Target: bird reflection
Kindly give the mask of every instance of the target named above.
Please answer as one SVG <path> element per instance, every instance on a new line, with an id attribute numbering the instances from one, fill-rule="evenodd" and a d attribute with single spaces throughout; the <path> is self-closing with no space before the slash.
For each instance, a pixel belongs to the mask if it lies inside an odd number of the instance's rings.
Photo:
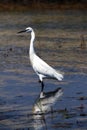
<path id="1" fill-rule="evenodd" d="M 44 114 L 34 114 L 33 117 L 33 128 L 36 130 L 38 130 L 42 128 L 45 130 L 47 130 L 47 127 L 46 118 Z"/>
<path id="2" fill-rule="evenodd" d="M 55 89 L 54 91 L 48 92 L 44 93 L 46 92 L 42 93 L 41 92 L 38 98 L 37 98 L 33 107 L 33 113 L 34 125 L 33 125 L 35 129 L 36 130 L 42 128 L 40 127 L 44 127 L 46 128 L 43 128 L 47 130 L 46 119 L 46 115 L 49 114 L 53 113 L 53 109 L 52 109 L 54 105 L 54 103 L 55 105 L 57 101 L 63 94 L 63 90 L 60 88 Z"/>
<path id="3" fill-rule="evenodd" d="M 33 109 L 33 113 L 39 114 L 37 113 L 41 114 L 39 113 L 45 113 L 51 111 L 51 108 L 56 102 L 59 98 L 61 95 L 62 97 L 63 91 L 61 88 L 57 88 L 56 90 L 50 92 L 46 92 L 45 94 L 45 91 L 42 95 L 42 92 L 41 92 L 34 105 Z"/>

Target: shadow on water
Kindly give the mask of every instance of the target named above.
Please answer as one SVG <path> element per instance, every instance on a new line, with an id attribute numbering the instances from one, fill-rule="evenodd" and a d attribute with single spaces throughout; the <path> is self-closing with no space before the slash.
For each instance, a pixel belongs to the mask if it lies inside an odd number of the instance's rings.
<path id="1" fill-rule="evenodd" d="M 86 44 L 87 38 L 87 11 L 62 11 L 64 12 L 58 11 L 54 12 L 38 12 L 6 13 L 6 15 L 0 14 L 1 19 L 0 22 L 1 31 L 0 32 L 0 130 L 32 130 L 36 129 L 45 130 L 56 130 L 54 129 L 61 130 L 87 130 L 87 42 Z M 39 87 L 38 78 L 35 74 L 32 69 L 29 61 L 28 52 L 29 42 L 30 36 L 26 35 L 17 35 L 17 32 L 27 27 L 32 25 L 34 27 L 36 34 L 35 48 L 38 55 L 54 68 L 59 69 L 65 72 L 64 79 L 61 83 L 55 80 L 45 80 L 45 92 L 42 99 L 38 94 L 41 88 Z M 63 88 L 63 95 L 59 100 L 61 92 Z M 61 90 L 58 87 L 62 88 Z"/>

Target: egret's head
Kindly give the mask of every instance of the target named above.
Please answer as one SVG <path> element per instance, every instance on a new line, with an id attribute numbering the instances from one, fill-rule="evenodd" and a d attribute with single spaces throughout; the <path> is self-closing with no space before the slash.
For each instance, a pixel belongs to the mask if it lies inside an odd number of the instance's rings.
<path id="1" fill-rule="evenodd" d="M 30 27 L 28 27 L 24 30 L 26 30 L 26 32 L 32 32 L 34 30 Z"/>
<path id="2" fill-rule="evenodd" d="M 34 30 L 30 27 L 27 27 L 26 29 L 19 32 L 18 33 L 28 32 L 32 32 Z"/>

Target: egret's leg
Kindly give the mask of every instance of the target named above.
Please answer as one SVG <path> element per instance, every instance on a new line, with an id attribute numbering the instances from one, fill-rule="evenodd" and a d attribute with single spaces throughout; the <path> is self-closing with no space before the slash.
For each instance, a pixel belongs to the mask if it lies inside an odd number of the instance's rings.
<path id="1" fill-rule="evenodd" d="M 44 86 L 44 84 L 42 80 L 41 82 L 41 92 L 43 92 Z"/>
<path id="2" fill-rule="evenodd" d="M 40 81 L 39 79 L 39 83 L 41 83 L 41 92 L 43 92 L 44 86 L 44 85 L 43 81 Z"/>

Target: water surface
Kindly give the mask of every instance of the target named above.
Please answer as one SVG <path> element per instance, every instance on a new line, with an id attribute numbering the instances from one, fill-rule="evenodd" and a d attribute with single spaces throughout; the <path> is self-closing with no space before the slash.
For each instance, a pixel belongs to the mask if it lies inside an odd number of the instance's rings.
<path id="1" fill-rule="evenodd" d="M 15 130 L 19 129 L 20 130 L 37 129 L 45 130 L 43 129 L 52 130 L 56 130 L 54 129 L 63 130 L 86 130 L 87 128 L 87 48 L 81 49 L 81 35 L 83 35 L 87 47 L 86 39 L 87 41 L 87 11 L 56 11 L 38 12 L 30 11 L 32 12 L 12 13 L 0 13 L 1 20 L 0 21 L 0 30 L 1 28 L 0 35 L 0 129 L 5 130 Z M 63 71 L 65 73 L 63 82 L 59 82 L 55 80 L 45 80 L 45 91 L 51 91 L 59 87 L 61 87 L 64 93 L 60 100 L 53 106 L 53 111 L 54 109 L 53 115 L 50 113 L 44 115 L 44 119 L 39 117 L 34 117 L 32 109 L 38 96 L 40 92 L 40 84 L 38 83 L 38 79 L 37 75 L 33 71 L 29 61 L 28 52 L 30 36 L 29 34 L 23 34 L 19 35 L 17 32 L 24 29 L 29 26 L 34 28 L 36 34 L 35 45 L 35 49 L 38 55 L 48 63 L 56 69 Z M 37 121 L 38 118 L 38 123 Z"/>

